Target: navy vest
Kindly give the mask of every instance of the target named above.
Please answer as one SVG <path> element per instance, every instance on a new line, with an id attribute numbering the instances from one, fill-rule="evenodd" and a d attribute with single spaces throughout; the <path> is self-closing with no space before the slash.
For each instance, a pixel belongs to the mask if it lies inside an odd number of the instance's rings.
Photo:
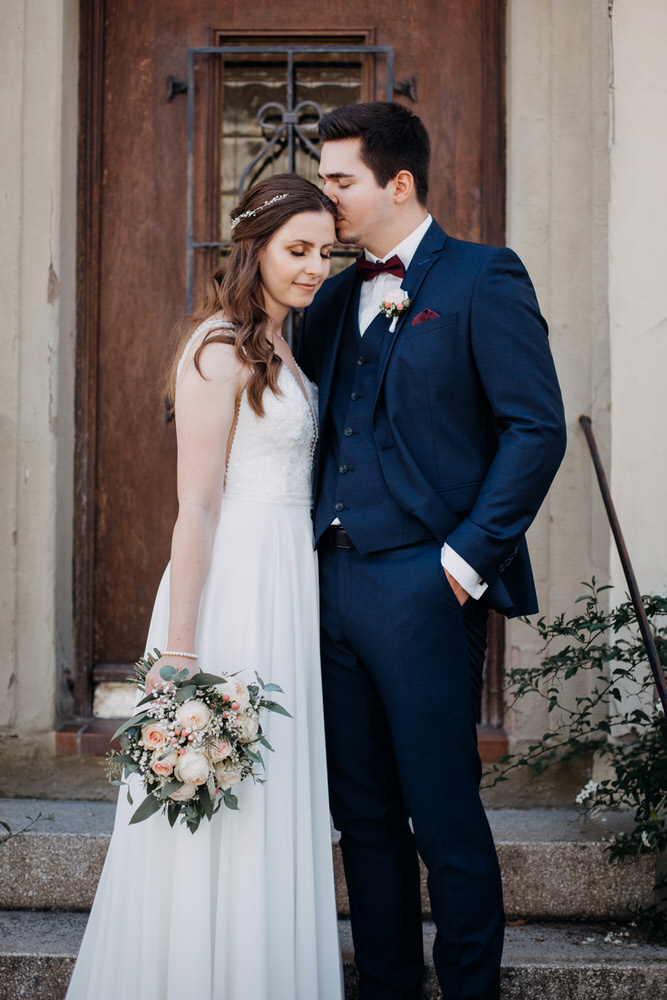
<path id="1" fill-rule="evenodd" d="M 433 537 L 422 521 L 400 509 L 388 489 L 381 468 L 374 436 L 372 422 L 384 338 L 388 335 L 390 320 L 379 313 L 361 337 L 359 332 L 358 313 L 360 281 L 355 294 L 350 297 L 334 372 L 323 451 L 320 457 L 320 479 L 314 517 L 317 542 L 336 516 L 349 535 L 357 550 L 363 554 L 401 546 Z"/>

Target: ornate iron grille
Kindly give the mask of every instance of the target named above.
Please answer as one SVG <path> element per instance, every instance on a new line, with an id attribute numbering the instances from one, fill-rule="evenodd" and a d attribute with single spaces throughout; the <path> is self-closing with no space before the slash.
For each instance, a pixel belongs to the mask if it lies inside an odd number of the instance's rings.
<path id="1" fill-rule="evenodd" d="M 322 114 L 319 104 L 311 100 L 303 100 L 296 103 L 295 57 L 303 55 L 341 56 L 346 55 L 385 57 L 386 62 L 385 89 L 386 99 L 391 101 L 394 91 L 394 47 L 384 46 L 352 45 L 325 46 L 319 45 L 229 45 L 190 48 L 188 52 L 188 75 L 186 85 L 178 85 L 170 78 L 169 97 L 187 88 L 188 104 L 187 127 L 187 311 L 191 312 L 193 308 L 195 251 L 225 250 L 231 245 L 228 240 L 199 240 L 195 238 L 195 62 L 198 57 L 281 56 L 286 62 L 286 99 L 284 104 L 276 101 L 265 103 L 257 113 L 258 135 L 264 139 L 264 146 L 245 166 L 239 179 L 238 192 L 240 196 L 253 172 L 273 157 L 278 149 L 286 151 L 289 171 L 295 170 L 295 152 L 299 147 L 315 160 L 319 160 L 319 151 L 309 135 L 316 137 L 317 125 Z M 338 249 L 338 256 L 349 256 L 354 251 Z M 290 317 L 289 337 L 291 341 L 292 325 Z"/>

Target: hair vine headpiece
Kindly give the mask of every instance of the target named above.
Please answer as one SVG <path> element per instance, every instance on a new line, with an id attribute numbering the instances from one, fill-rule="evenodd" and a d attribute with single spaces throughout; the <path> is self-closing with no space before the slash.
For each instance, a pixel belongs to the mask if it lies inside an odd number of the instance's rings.
<path id="1" fill-rule="evenodd" d="M 252 217 L 263 209 L 289 196 L 289 192 L 285 192 L 277 195 L 271 199 L 266 201 L 255 209 L 247 211 L 232 219 L 231 222 L 231 231 L 244 219 Z"/>

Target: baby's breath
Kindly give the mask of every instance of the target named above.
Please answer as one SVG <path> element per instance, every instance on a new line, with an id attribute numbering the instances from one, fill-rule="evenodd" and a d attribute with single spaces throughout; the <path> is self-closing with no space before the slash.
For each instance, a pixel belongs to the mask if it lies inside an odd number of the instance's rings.
<path id="1" fill-rule="evenodd" d="M 272 749 L 262 731 L 259 716 L 266 710 L 288 715 L 287 711 L 272 699 L 271 693 L 282 691 L 276 684 L 265 684 L 256 674 L 256 680 L 246 686 L 236 675 L 212 675 L 200 673 L 192 677 L 169 666 L 160 670 L 165 682 L 150 696 L 145 696 L 139 701 L 136 714 L 117 731 L 122 750 L 110 753 L 108 769 L 112 783 L 121 784 L 119 770 L 126 779 L 131 773 L 140 774 L 147 795 L 129 822 L 138 822 L 159 811 L 165 812 L 172 827 L 179 815 L 193 833 L 203 818 L 210 819 L 223 802 L 230 809 L 238 809 L 238 800 L 230 787 L 248 777 L 261 782 L 257 769 L 262 766 L 261 749 Z M 133 682 L 144 692 L 146 675 L 160 655 L 155 649 L 155 656 L 147 655 L 136 664 Z M 257 733 L 254 721 L 248 730 L 248 720 L 257 720 Z"/>

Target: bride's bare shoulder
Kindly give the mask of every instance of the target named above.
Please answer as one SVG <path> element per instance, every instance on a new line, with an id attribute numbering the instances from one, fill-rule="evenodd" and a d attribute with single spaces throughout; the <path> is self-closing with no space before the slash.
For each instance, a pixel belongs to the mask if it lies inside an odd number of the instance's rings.
<path id="1" fill-rule="evenodd" d="M 234 343 L 234 325 L 220 312 L 200 323 L 194 330 L 182 354 L 177 379 L 177 386 L 182 380 L 196 377 L 213 382 L 232 380 L 236 382 L 247 377 L 247 367 L 238 357 Z"/>

